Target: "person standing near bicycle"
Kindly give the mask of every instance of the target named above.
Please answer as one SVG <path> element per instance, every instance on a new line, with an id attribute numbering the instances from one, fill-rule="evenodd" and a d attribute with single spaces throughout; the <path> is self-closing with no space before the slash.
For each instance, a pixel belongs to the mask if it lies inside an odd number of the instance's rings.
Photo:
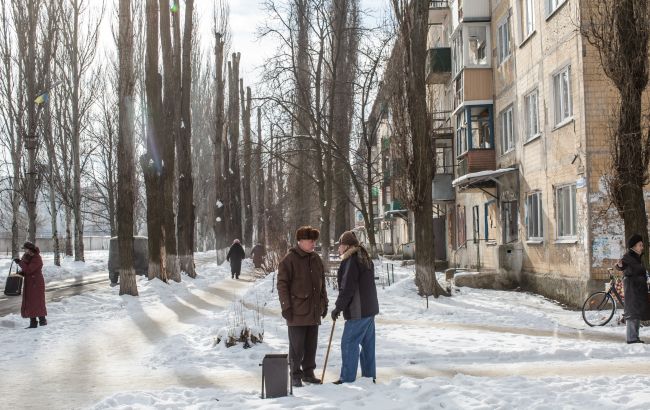
<path id="1" fill-rule="evenodd" d="M 640 321 L 650 319 L 650 307 L 648 303 L 648 290 L 646 278 L 646 268 L 641 257 L 644 250 L 643 238 L 638 234 L 634 234 L 627 240 L 628 251 L 615 265 L 617 269 L 624 272 L 624 276 L 623 280 L 624 288 L 626 331 L 626 338 L 628 344 L 645 342 L 639 339 L 639 333 Z"/>

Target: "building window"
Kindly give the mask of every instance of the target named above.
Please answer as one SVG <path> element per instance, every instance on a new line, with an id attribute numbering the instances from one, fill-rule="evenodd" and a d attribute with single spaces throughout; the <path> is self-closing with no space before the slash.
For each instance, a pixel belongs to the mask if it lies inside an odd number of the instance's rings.
<path id="1" fill-rule="evenodd" d="M 452 40 L 452 72 L 455 77 L 462 69 L 464 64 L 463 45 L 463 41 L 462 28 Z"/>
<path id="2" fill-rule="evenodd" d="M 510 243 L 516 241 L 518 238 L 518 225 L 517 221 L 518 215 L 518 208 L 517 201 L 509 201 L 507 202 L 503 202 L 502 205 L 503 229 L 504 243 Z"/>
<path id="3" fill-rule="evenodd" d="M 536 90 L 525 96 L 525 113 L 526 139 L 529 140 L 539 135 L 538 107 L 538 91 Z"/>
<path id="4" fill-rule="evenodd" d="M 459 112 L 456 117 L 456 155 L 459 156 L 466 152 L 468 150 L 467 143 L 467 139 L 466 135 L 467 129 L 466 118 L 464 112 Z"/>
<path id="5" fill-rule="evenodd" d="M 521 27 L 522 41 L 532 34 L 535 29 L 534 12 L 534 0 L 519 0 L 519 5 L 521 20 Z"/>
<path id="6" fill-rule="evenodd" d="M 557 232 L 558 239 L 567 238 L 575 238 L 576 236 L 577 215 L 576 206 L 576 184 L 572 184 L 556 188 Z"/>
<path id="7" fill-rule="evenodd" d="M 502 153 L 506 153 L 510 151 L 514 148 L 514 138 L 513 115 L 513 109 L 512 105 L 501 112 L 500 117 L 501 135 Z"/>
<path id="8" fill-rule="evenodd" d="M 541 200 L 542 196 L 541 192 L 533 192 L 527 196 L 526 203 L 526 218 L 527 238 L 530 240 L 541 240 L 543 237 L 542 202 Z"/>
<path id="9" fill-rule="evenodd" d="M 566 2 L 566 0 L 545 0 L 546 6 L 546 15 L 549 16 L 559 8 L 562 4 Z"/>
<path id="10" fill-rule="evenodd" d="M 457 248 L 463 247 L 466 243 L 466 227 L 465 210 L 465 206 L 457 206 L 458 211 L 457 213 L 458 217 L 457 232 Z"/>
<path id="11" fill-rule="evenodd" d="M 497 40 L 498 56 L 499 64 L 501 64 L 509 57 L 511 53 L 510 38 L 510 20 L 509 16 L 503 20 L 503 22 L 497 27 Z"/>
<path id="12" fill-rule="evenodd" d="M 570 82 L 570 72 L 571 74 L 570 66 L 569 65 L 553 76 L 554 106 L 554 116 L 555 114 L 554 123 L 557 125 L 568 119 L 572 116 L 572 102 Z"/>
<path id="13" fill-rule="evenodd" d="M 489 64 L 488 57 L 487 26 L 470 26 L 467 28 L 468 38 L 468 65 L 477 66 L 488 66 Z"/>
<path id="14" fill-rule="evenodd" d="M 485 218 L 484 222 L 485 232 L 485 240 L 493 242 L 496 241 L 497 235 L 497 204 L 496 200 L 492 200 L 484 204 L 485 209 L 484 210 Z"/>

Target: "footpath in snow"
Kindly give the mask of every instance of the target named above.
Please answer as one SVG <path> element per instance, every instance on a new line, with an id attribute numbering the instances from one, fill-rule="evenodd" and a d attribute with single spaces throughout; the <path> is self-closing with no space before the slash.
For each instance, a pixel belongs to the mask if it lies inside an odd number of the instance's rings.
<path id="1" fill-rule="evenodd" d="M 542 297 L 519 292 L 506 292 L 460 288 L 453 297 L 427 301 L 416 296 L 412 267 L 395 267 L 395 284 L 378 288 L 381 314 L 377 316 L 377 385 L 368 380 L 337 386 L 330 383 L 338 378 L 342 324 L 337 322 L 324 384 L 294 389 L 294 397 L 260 400 L 261 362 L 266 353 L 287 353 L 288 341 L 274 286 L 274 274 L 255 281 L 249 259 L 245 261 L 242 280 L 230 280 L 229 265 L 217 265 L 213 252 L 196 256 L 198 279 L 183 278 L 183 282 L 166 284 L 138 277 L 139 297 L 118 296 L 118 288 L 107 287 L 48 304 L 48 327 L 25 330 L 26 321 L 14 313 L 0 318 L 0 395 L 3 409 L 61 409 L 80 408 L 111 409 L 239 408 L 368 409 L 463 409 L 650 408 L 650 346 L 625 344 L 624 327 L 587 328 L 578 311 L 570 311 Z M 264 328 L 264 342 L 247 349 L 216 344 L 217 333 L 243 315 L 248 324 Z M 45 268 L 48 285 L 67 280 L 66 275 L 79 277 L 105 272 L 107 252 L 94 252 L 85 264 L 57 269 Z M 332 322 L 328 317 L 320 328 L 316 373 L 320 375 Z M 329 288 L 330 307 L 336 298 L 336 290 Z M 641 336 L 650 340 L 650 331 L 642 327 Z"/>

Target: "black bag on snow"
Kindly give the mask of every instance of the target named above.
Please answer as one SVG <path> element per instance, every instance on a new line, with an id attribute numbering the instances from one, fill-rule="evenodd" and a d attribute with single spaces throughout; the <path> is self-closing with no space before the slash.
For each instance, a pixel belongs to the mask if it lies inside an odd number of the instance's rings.
<path id="1" fill-rule="evenodd" d="M 23 277 L 17 274 L 10 274 L 13 266 L 13 259 L 10 267 L 8 276 L 5 285 L 4 294 L 8 296 L 17 296 L 21 295 L 23 283 Z"/>

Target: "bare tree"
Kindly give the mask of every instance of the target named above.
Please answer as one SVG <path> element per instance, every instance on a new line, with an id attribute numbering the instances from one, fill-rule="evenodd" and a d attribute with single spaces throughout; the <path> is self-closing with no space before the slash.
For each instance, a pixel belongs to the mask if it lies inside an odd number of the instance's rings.
<path id="1" fill-rule="evenodd" d="M 261 108 L 257 107 L 257 144 L 255 150 L 253 163 L 254 167 L 254 183 L 256 195 L 256 241 L 265 244 L 269 243 L 266 237 L 266 232 L 265 213 L 267 212 L 265 183 L 264 176 L 264 165 L 262 161 L 263 144 L 262 140 L 262 119 Z"/>
<path id="2" fill-rule="evenodd" d="M 165 282 L 169 281 L 166 267 L 164 217 L 163 210 L 160 205 L 163 201 L 163 159 L 161 155 L 164 142 L 162 138 L 163 132 L 162 84 L 158 68 L 159 55 L 158 51 L 159 21 L 158 2 L 154 0 L 146 0 L 146 39 L 145 84 L 147 104 L 147 151 L 140 159 L 140 163 L 143 170 L 146 189 L 147 221 L 149 261 L 149 270 L 148 275 L 150 279 L 157 278 Z"/>
<path id="3" fill-rule="evenodd" d="M 436 297 L 449 294 L 439 284 L 435 275 L 435 261 L 432 204 L 432 182 L 435 168 L 433 144 L 430 135 L 431 125 L 427 110 L 425 78 L 426 42 L 428 23 L 428 2 L 410 2 L 406 0 L 391 0 L 398 27 L 396 50 L 397 55 L 388 73 L 391 90 L 390 106 L 393 117 L 393 136 L 391 153 L 400 165 L 400 171 L 404 176 L 396 186 L 399 196 L 414 214 L 415 221 L 416 265 L 416 284 L 421 295 L 432 295 Z"/>
<path id="4" fill-rule="evenodd" d="M 240 93 L 241 111 L 243 138 L 243 177 L 241 181 L 241 185 L 243 193 L 244 217 L 244 243 L 252 248 L 253 226 L 253 213 L 251 191 L 252 144 L 251 139 L 251 109 L 252 99 L 250 87 L 246 87 L 246 94 L 244 91 L 243 79 L 240 79 L 240 85 L 239 89 Z"/>
<path id="5" fill-rule="evenodd" d="M 612 81 L 618 92 L 618 102 L 615 128 L 611 132 L 611 146 L 610 151 L 612 155 L 611 172 L 606 179 L 609 195 L 624 223 L 625 238 L 639 232 L 643 236 L 644 243 L 648 243 L 648 218 L 646 212 L 643 187 L 649 182 L 650 140 L 650 129 L 642 130 L 642 98 L 648 84 L 648 50 L 650 19 L 650 8 L 647 0 L 602 0 L 598 2 L 582 3 L 586 16 L 582 19 L 581 31 L 591 45 L 595 47 L 599 55 L 603 72 Z M 648 262 L 648 252 L 643 255 L 646 265 Z"/>
<path id="6" fill-rule="evenodd" d="M 119 85 L 118 89 L 119 99 L 119 133 L 117 153 L 118 169 L 118 201 L 117 205 L 118 223 L 118 238 L 120 271 L 120 295 L 126 294 L 134 296 L 138 295 L 137 283 L 135 277 L 133 247 L 134 202 L 135 148 L 134 138 L 135 114 L 134 96 L 135 76 L 133 63 L 134 55 L 133 43 L 134 39 L 133 21 L 131 15 L 132 8 L 131 0 L 119 0 L 119 37 L 118 41 L 119 63 Z"/>
<path id="7" fill-rule="evenodd" d="M 227 220 L 226 229 L 231 239 L 242 238 L 243 231 L 242 226 L 240 175 L 239 147 L 240 129 L 239 82 L 239 69 L 241 53 L 233 53 L 231 61 L 228 62 L 228 75 L 229 81 L 228 86 L 229 94 L 228 115 L 229 113 L 228 132 L 228 142 L 229 150 L 226 174 L 226 188 L 228 193 L 225 210 Z"/>
<path id="8" fill-rule="evenodd" d="M 193 0 L 186 0 L 183 42 L 182 46 L 181 109 L 181 121 L 179 137 L 177 145 L 179 173 L 178 188 L 179 199 L 178 204 L 178 248 L 180 268 L 192 278 L 196 277 L 193 255 L 194 251 L 194 234 L 195 212 L 193 199 L 192 148 L 192 123 L 191 112 L 192 74 L 192 60 L 194 4 Z"/>

